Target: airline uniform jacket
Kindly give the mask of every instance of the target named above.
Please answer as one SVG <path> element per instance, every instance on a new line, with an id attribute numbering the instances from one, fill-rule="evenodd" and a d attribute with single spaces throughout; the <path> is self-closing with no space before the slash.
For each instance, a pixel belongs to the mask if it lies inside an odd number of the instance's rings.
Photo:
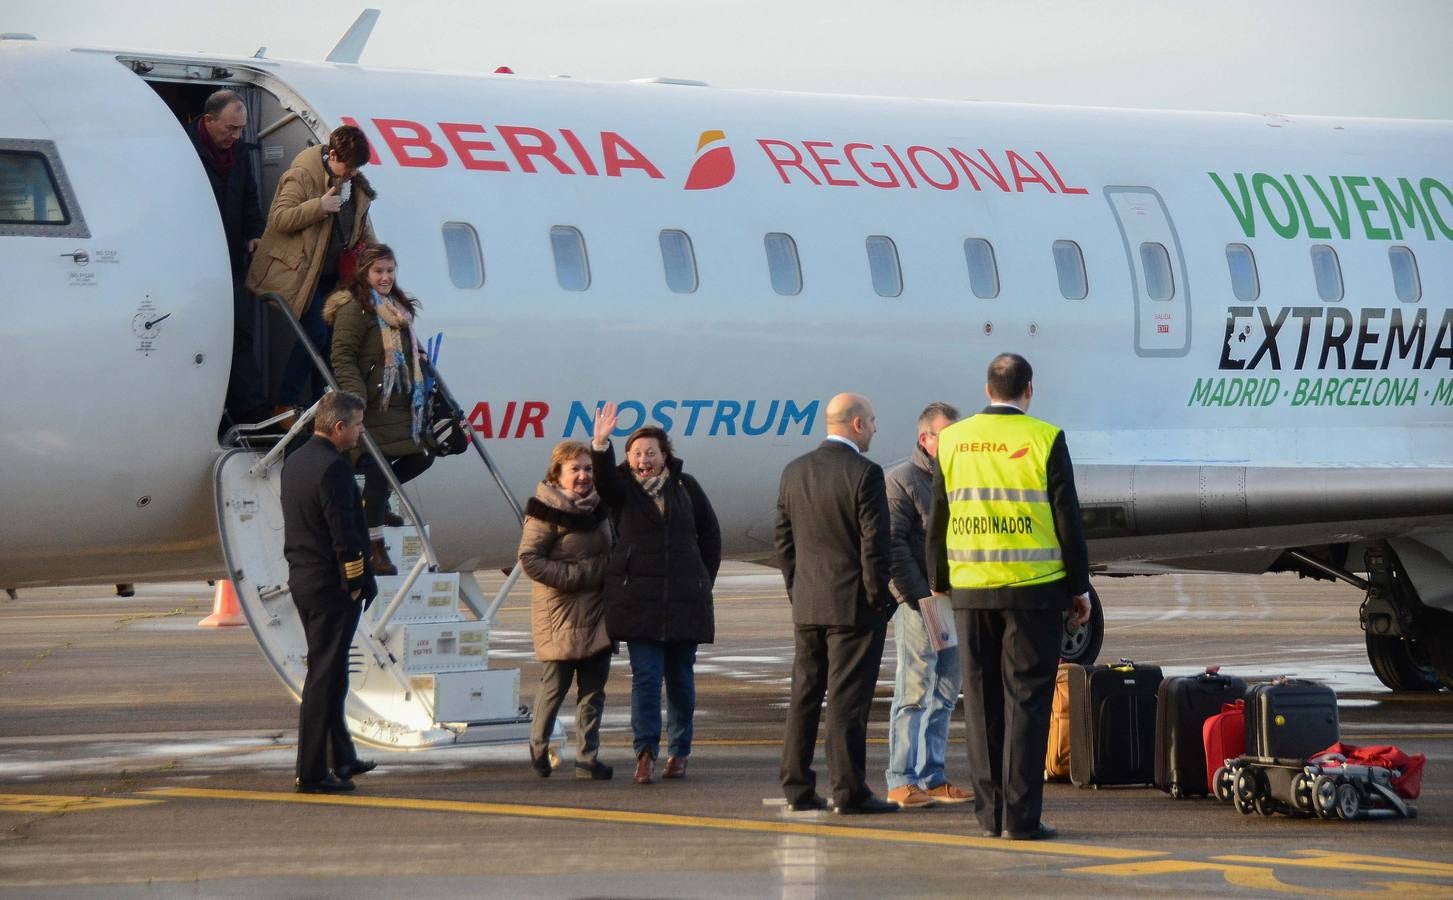
<path id="1" fill-rule="evenodd" d="M 1047 484 L 1056 532 L 1066 573 L 1066 578 L 1042 584 L 971 589 L 953 587 L 950 580 L 947 547 L 947 534 L 950 512 L 947 490 L 941 467 L 934 466 L 932 519 L 928 534 L 927 561 L 931 587 L 934 592 L 949 593 L 955 608 L 986 609 L 1067 610 L 1073 597 L 1089 591 L 1089 565 L 1071 459 L 1062 430 L 1055 438 L 1047 462 Z M 1021 411 L 1007 406 L 988 406 L 980 414 L 995 415 L 1023 415 Z"/>
<path id="2" fill-rule="evenodd" d="M 360 600 L 370 600 L 376 591 L 368 564 L 369 540 L 359 493 L 349 461 L 328 439 L 315 435 L 285 460 L 281 480 L 281 501 L 284 519 L 284 553 L 289 565 L 289 585 L 295 604 L 306 607 L 325 608 L 356 602 L 350 596 L 353 590 L 361 590 Z"/>

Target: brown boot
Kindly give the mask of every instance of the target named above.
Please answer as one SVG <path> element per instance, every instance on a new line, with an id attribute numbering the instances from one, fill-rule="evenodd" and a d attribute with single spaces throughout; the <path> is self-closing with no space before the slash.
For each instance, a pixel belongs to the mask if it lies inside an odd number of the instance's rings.
<path id="1" fill-rule="evenodd" d="M 669 756 L 668 757 L 663 775 L 663 778 L 670 779 L 677 779 L 684 778 L 686 773 L 687 757 Z"/>
<path id="2" fill-rule="evenodd" d="M 371 540 L 372 555 L 371 560 L 371 567 L 374 575 L 397 575 L 398 571 L 388 554 L 386 544 L 382 538 Z"/>
<path id="3" fill-rule="evenodd" d="M 653 768 L 655 757 L 649 750 L 642 750 L 638 755 L 634 778 L 635 784 L 651 784 L 653 780 Z"/>

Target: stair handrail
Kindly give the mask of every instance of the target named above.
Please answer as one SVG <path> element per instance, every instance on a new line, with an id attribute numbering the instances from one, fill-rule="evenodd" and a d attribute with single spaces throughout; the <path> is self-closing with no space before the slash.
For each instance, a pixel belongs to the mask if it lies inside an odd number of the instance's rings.
<path id="1" fill-rule="evenodd" d="M 451 409 L 459 413 L 461 424 L 470 440 L 472 446 L 490 473 L 497 486 L 517 519 L 518 524 L 523 526 L 524 518 L 523 508 L 514 495 L 488 451 L 482 439 L 471 423 L 435 365 L 430 360 L 424 360 L 422 365 L 426 378 L 432 379 Z"/>
<path id="2" fill-rule="evenodd" d="M 365 428 L 361 434 L 361 441 L 367 453 L 372 457 L 398 499 L 407 519 L 414 525 L 420 539 L 422 549 L 430 571 L 438 571 L 439 559 L 425 530 L 423 520 L 412 501 L 404 491 L 402 485 L 375 441 Z M 276 292 L 267 292 L 257 296 L 260 302 L 278 307 L 294 332 L 301 346 L 307 351 L 316 371 L 323 376 L 329 388 L 334 391 L 341 390 L 328 364 L 313 344 L 288 302 Z M 274 458 L 286 445 L 286 441 L 281 441 L 268 456 Z M 289 431 L 289 438 L 302 427 L 303 417 Z"/>

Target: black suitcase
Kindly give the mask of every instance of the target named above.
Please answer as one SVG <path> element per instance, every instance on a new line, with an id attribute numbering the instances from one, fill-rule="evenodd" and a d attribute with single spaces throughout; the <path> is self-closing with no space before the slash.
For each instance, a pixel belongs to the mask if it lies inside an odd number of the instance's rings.
<path id="1" fill-rule="evenodd" d="M 1069 671 L 1071 749 L 1070 772 L 1071 782 L 1078 787 L 1106 785 L 1150 785 L 1154 781 L 1156 699 L 1162 676 L 1160 667 L 1138 665 L 1122 659 L 1116 666 L 1077 666 Z"/>
<path id="2" fill-rule="evenodd" d="M 1308 680 L 1282 679 L 1272 682 L 1253 685 L 1246 694 L 1246 751 L 1248 756 L 1264 759 L 1303 760 L 1329 747 L 1340 740 L 1339 716 L 1335 692 L 1328 686 Z"/>
<path id="3" fill-rule="evenodd" d="M 1155 786 L 1176 798 L 1207 796 L 1208 791 L 1203 725 L 1208 718 L 1221 712 L 1224 705 L 1245 698 L 1246 682 L 1239 677 L 1218 675 L 1217 667 L 1210 667 L 1203 674 L 1164 678 L 1158 690 L 1156 721 Z"/>

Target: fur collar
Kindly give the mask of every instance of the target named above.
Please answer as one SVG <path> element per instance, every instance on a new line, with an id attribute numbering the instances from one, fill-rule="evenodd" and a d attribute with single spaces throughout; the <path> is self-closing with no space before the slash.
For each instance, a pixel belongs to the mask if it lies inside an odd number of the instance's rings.
<path id="1" fill-rule="evenodd" d="M 529 498 L 525 508 L 526 515 L 572 531 L 585 531 L 594 530 L 607 517 L 609 510 L 605 504 L 598 502 L 598 495 L 591 495 L 597 502 L 591 511 L 586 512 L 575 509 L 562 508 L 562 502 L 567 502 L 563 491 L 549 484 L 542 482 L 537 487 L 536 496 Z"/>

